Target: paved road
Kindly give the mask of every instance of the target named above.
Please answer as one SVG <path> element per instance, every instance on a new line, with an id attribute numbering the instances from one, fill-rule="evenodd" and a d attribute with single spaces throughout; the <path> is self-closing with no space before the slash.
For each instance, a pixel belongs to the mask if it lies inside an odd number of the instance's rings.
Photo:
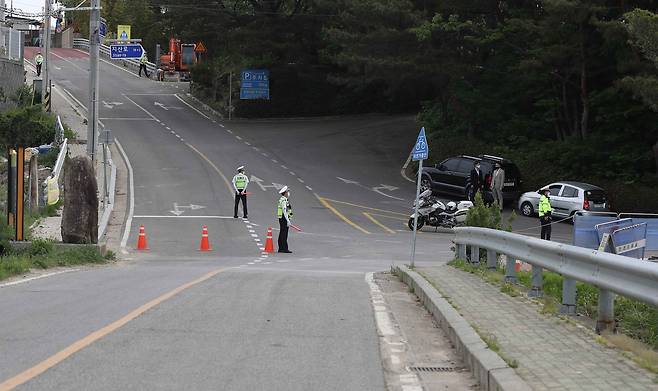
<path id="1" fill-rule="evenodd" d="M 413 117 L 377 115 L 335 119 L 227 122 L 211 120 L 182 99 L 184 85 L 159 83 L 143 79 L 105 61 L 101 65 L 101 118 L 106 128 L 111 128 L 127 154 L 134 174 L 134 211 L 124 256 L 128 260 L 115 266 L 87 269 L 0 289 L 0 356 L 0 382 L 12 378 L 24 389 L 211 389 L 312 389 L 317 390 L 384 389 L 384 379 L 365 275 L 409 260 L 410 234 L 405 225 L 415 187 L 399 174 L 417 132 Z M 54 87 L 69 99 L 87 105 L 87 55 L 74 49 L 55 49 L 51 59 Z M 264 256 L 261 251 L 267 227 L 275 224 L 276 186 L 290 185 L 296 221 L 304 231 L 290 234 L 291 255 Z M 257 180 L 250 185 L 249 220 L 232 219 L 233 197 L 227 182 L 242 163 Z M 450 235 L 424 231 L 418 237 L 417 264 L 430 265 L 450 259 Z M 135 252 L 137 226 L 145 224 L 151 249 L 148 253 Z M 207 224 L 214 251 L 201 254 L 198 249 L 202 224 Z"/>

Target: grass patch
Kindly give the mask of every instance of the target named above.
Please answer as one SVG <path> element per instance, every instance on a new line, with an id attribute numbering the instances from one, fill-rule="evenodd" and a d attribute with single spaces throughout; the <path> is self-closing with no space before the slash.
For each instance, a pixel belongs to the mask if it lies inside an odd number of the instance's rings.
<path id="1" fill-rule="evenodd" d="M 626 335 L 620 334 L 613 334 L 607 333 L 602 336 L 598 336 L 597 341 L 600 337 L 602 344 L 611 347 L 615 347 L 624 350 L 625 356 L 635 362 L 640 366 L 658 375 L 658 353 L 646 344 L 643 343 Z"/>
<path id="2" fill-rule="evenodd" d="M 520 291 L 511 283 L 504 283 L 503 285 L 502 283 L 500 290 L 501 292 L 510 295 L 508 296 L 516 297 L 520 295 Z"/>
<path id="3" fill-rule="evenodd" d="M 110 252 L 104 257 L 99 253 L 97 248 L 93 246 L 82 246 L 64 249 L 60 248 L 56 248 L 52 242 L 47 240 L 35 240 L 29 248 L 20 251 L 8 249 L 4 256 L 0 257 L 0 280 L 25 273 L 32 269 L 45 269 L 53 267 L 70 266 L 85 264 L 102 264 L 109 260 L 114 259 L 114 254 Z"/>

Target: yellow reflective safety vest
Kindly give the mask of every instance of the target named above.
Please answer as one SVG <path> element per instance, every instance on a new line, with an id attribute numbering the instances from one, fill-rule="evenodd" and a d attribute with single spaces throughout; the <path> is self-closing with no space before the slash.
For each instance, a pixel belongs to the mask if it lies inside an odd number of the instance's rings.
<path id="1" fill-rule="evenodd" d="M 286 197 L 283 196 L 282 195 L 278 201 L 277 210 L 277 217 L 279 218 L 283 218 L 284 216 L 283 214 L 283 210 L 288 208 L 288 201 Z"/>
<path id="2" fill-rule="evenodd" d="M 38 54 L 35 58 L 35 60 L 36 64 L 41 65 L 43 63 L 44 59 L 44 57 L 42 55 Z"/>
<path id="3" fill-rule="evenodd" d="M 539 203 L 538 211 L 539 217 L 543 217 L 547 212 L 552 212 L 552 207 L 550 201 L 550 199 L 544 195 L 541 195 Z"/>
<path id="4" fill-rule="evenodd" d="M 140 59 L 140 63 L 142 64 L 146 64 L 148 62 L 148 58 L 147 58 L 146 54 L 143 54 L 141 58 Z"/>
<path id="5" fill-rule="evenodd" d="M 237 189 L 245 189 L 246 185 L 247 185 L 248 179 L 246 175 L 242 174 L 238 174 L 234 176 L 233 181 L 234 184 Z"/>

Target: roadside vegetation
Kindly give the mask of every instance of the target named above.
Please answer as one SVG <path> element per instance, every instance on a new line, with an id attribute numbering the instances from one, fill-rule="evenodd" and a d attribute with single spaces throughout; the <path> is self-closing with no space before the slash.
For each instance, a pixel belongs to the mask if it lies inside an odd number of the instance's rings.
<path id="1" fill-rule="evenodd" d="M 621 348 L 632 348 L 633 352 L 640 352 L 641 359 L 644 363 L 638 362 L 646 368 L 658 374 L 658 308 L 630 299 L 618 295 L 615 299 L 615 314 L 617 322 L 618 332 L 643 344 L 628 342 L 619 337 L 609 336 L 605 340 Z M 519 296 L 531 288 L 532 276 L 531 271 L 521 271 L 517 273 L 519 284 L 512 284 L 504 282 L 505 270 L 500 264 L 493 270 L 486 268 L 486 261 L 484 258 L 478 266 L 464 260 L 456 259 L 448 264 L 463 271 L 477 275 L 489 283 L 499 287 L 502 292 L 513 297 Z M 542 306 L 541 312 L 547 314 L 557 314 L 562 300 L 562 275 L 544 270 L 543 275 L 544 297 L 539 301 Z M 598 289 L 593 285 L 577 282 L 577 312 L 593 320 L 597 318 L 598 294 Z M 655 354 L 647 352 L 652 350 Z"/>

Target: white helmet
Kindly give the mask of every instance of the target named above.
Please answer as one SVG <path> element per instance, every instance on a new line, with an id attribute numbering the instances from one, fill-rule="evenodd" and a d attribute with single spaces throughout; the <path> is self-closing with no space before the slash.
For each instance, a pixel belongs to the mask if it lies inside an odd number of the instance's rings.
<path id="1" fill-rule="evenodd" d="M 448 210 L 452 210 L 456 209 L 457 206 L 455 202 L 451 201 L 447 203 L 447 208 Z"/>

